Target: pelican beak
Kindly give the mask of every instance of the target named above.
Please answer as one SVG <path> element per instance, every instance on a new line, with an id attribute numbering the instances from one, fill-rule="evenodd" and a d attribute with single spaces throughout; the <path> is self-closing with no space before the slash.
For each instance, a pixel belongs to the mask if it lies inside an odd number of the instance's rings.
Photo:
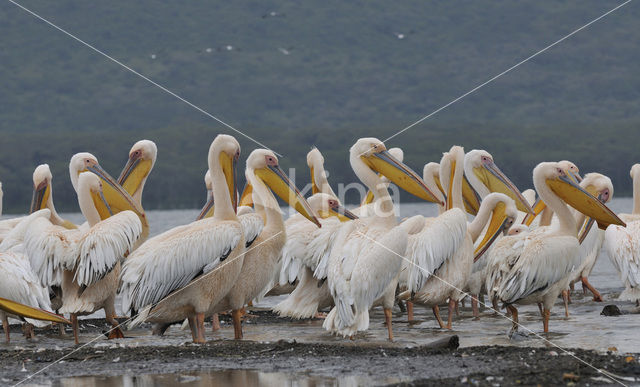
<path id="1" fill-rule="evenodd" d="M 250 183 L 248 182 L 247 182 L 240 197 L 239 206 L 242 206 L 253 207 L 253 197 L 252 195 L 253 189 Z"/>
<path id="2" fill-rule="evenodd" d="M 310 168 L 311 178 L 312 190 L 312 194 L 315 194 L 321 192 L 315 180 L 315 177 L 314 168 L 312 165 Z"/>
<path id="3" fill-rule="evenodd" d="M 97 175 L 102 180 L 102 198 L 108 205 L 109 210 L 103 209 L 101 216 L 105 216 L 108 214 L 116 214 L 123 211 L 128 210 L 134 211 L 140 218 L 143 223 L 147 221 L 143 210 L 136 204 L 130 194 L 109 175 L 100 165 L 96 163 L 88 167 L 87 170 Z"/>
<path id="4" fill-rule="evenodd" d="M 453 181 L 455 173 L 456 165 L 456 161 L 452 159 L 450 170 L 449 183 L 446 195 L 446 205 L 445 210 L 449 210 L 453 208 L 452 192 L 453 185 Z"/>
<path id="5" fill-rule="evenodd" d="M 618 225 L 626 227 L 626 224 L 612 211 L 603 203 L 577 184 L 574 179 L 565 174 L 555 179 L 547 179 L 546 183 L 552 191 L 568 204 L 588 217 L 593 218 L 597 221 L 599 228 L 604 229 L 611 224 Z"/>
<path id="6" fill-rule="evenodd" d="M 237 213 L 238 200 L 237 187 L 236 168 L 239 157 L 239 152 L 232 156 L 225 152 L 221 152 L 219 158 L 220 164 L 228 187 L 229 193 L 231 198 L 234 211 Z"/>
<path id="7" fill-rule="evenodd" d="M 366 195 L 361 205 L 363 206 L 368 204 L 372 203 L 374 199 L 374 195 L 372 191 L 370 190 L 368 190 Z"/>
<path id="8" fill-rule="evenodd" d="M 128 160 L 119 177 L 116 183 L 120 184 L 131 196 L 139 188 L 142 182 L 148 175 L 152 166 L 152 160 L 143 160 L 141 153 L 132 153 Z"/>
<path id="9" fill-rule="evenodd" d="M 102 191 L 96 192 L 91 192 L 92 199 L 95 207 L 99 214 L 102 220 L 106 219 L 114 215 L 114 213 L 109 204 Z"/>
<path id="10" fill-rule="evenodd" d="M 332 216 L 336 216 L 341 222 L 357 219 L 359 218 L 354 214 L 345 208 L 341 205 L 336 205 L 338 206 L 333 207 L 329 210 L 329 214 Z"/>
<path id="11" fill-rule="evenodd" d="M 5 311 L 13 315 L 40 320 L 47 321 L 69 324 L 71 324 L 71 322 L 62 316 L 40 309 L 31 307 L 14 301 L 3 298 L 0 298 L 0 309 Z"/>
<path id="12" fill-rule="evenodd" d="M 486 185 L 490 192 L 497 192 L 505 194 L 514 200 L 518 210 L 529 213 L 534 213 L 530 205 L 517 188 L 505 174 L 491 161 L 483 162 L 482 167 L 476 167 L 473 171 L 478 178 Z"/>
<path id="13" fill-rule="evenodd" d="M 480 206 L 481 201 L 480 197 L 473 187 L 470 184 L 466 176 L 465 175 L 463 179 L 462 190 L 462 194 L 466 212 L 474 216 L 478 213 Z"/>
<path id="14" fill-rule="evenodd" d="M 201 211 L 196 219 L 197 220 L 199 220 L 210 217 L 213 215 L 214 203 L 213 193 L 209 193 L 207 202 L 206 202 Z"/>
<path id="15" fill-rule="evenodd" d="M 578 234 L 578 239 L 580 244 L 582 244 L 587 235 L 590 231 L 592 227 L 596 220 L 592 218 L 588 218 L 586 222 L 584 222 L 581 229 Z"/>
<path id="16" fill-rule="evenodd" d="M 254 171 L 255 175 L 262 180 L 265 184 L 269 186 L 274 193 L 305 217 L 321 228 L 321 225 L 308 203 L 286 175 L 278 165 L 269 165 Z"/>
<path id="17" fill-rule="evenodd" d="M 531 225 L 531 224 L 538 215 L 546 208 L 546 204 L 541 200 L 538 198 L 534 204 L 533 209 L 533 213 L 528 213 L 523 220 L 522 224 L 529 226 Z"/>
<path id="18" fill-rule="evenodd" d="M 475 251 L 474 262 L 480 258 L 498 237 L 501 232 L 505 234 L 508 230 L 507 223 L 508 217 L 506 213 L 506 204 L 500 201 L 493 210 L 492 217 L 484 237 L 483 239 Z"/>
<path id="19" fill-rule="evenodd" d="M 422 199 L 432 202 L 442 204 L 427 187 L 422 179 L 410 168 L 395 158 L 385 149 L 369 155 L 362 155 L 361 157 L 366 164 L 373 170 L 381 174 L 404 190 Z"/>
<path id="20" fill-rule="evenodd" d="M 34 188 L 30 210 L 30 214 L 41 209 L 45 208 L 47 202 L 50 195 L 51 188 L 47 180 L 43 180 L 38 186 Z"/>

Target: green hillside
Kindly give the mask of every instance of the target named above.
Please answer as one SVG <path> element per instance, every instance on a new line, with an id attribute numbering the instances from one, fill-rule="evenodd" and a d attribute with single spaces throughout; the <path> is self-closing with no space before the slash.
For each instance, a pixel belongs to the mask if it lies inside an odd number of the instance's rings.
<path id="1" fill-rule="evenodd" d="M 356 180 L 346 163 L 348 147 L 361 135 L 385 138 L 621 3 L 614 1 L 483 1 L 349 1 L 296 2 L 292 1 L 188 2 L 137 1 L 85 2 L 63 0 L 55 2 L 25 0 L 20 3 L 284 155 L 282 166 L 304 168 L 304 156 L 312 144 L 324 152 L 332 183 Z M 142 137 L 157 141 L 160 157 L 145 192 L 145 208 L 191 208 L 200 205 L 205 193 L 201 177 L 206 169 L 206 151 L 215 134 L 230 130 L 6 1 L 0 5 L 0 134 L 0 179 L 3 183 L 6 212 L 24 212 L 29 205 L 31 172 L 36 165 L 45 161 L 53 167 L 56 204 L 63 210 L 77 210 L 66 165 L 73 152 L 91 151 L 114 176 L 124 164 L 131 144 Z M 530 186 L 531 169 L 538 161 L 564 159 L 575 161 L 583 172 L 600 171 L 614 179 L 617 195 L 630 193 L 629 167 L 640 159 L 636 145 L 640 139 L 640 48 L 640 5 L 633 2 L 429 119 L 389 141 L 388 146 L 402 146 L 408 163 L 418 170 L 454 144 L 491 151 L 500 167 L 523 189 Z M 256 145 L 239 136 L 245 157 Z M 297 174 L 299 183 L 307 182 L 307 169 Z"/>

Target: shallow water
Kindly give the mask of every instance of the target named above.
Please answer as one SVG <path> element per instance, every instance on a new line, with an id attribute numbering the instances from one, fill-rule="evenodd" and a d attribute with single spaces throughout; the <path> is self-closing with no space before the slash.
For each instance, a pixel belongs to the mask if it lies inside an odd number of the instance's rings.
<path id="1" fill-rule="evenodd" d="M 363 375 L 349 376 L 326 377 L 304 373 L 265 372 L 237 369 L 239 370 L 214 370 L 173 374 L 122 375 L 116 376 L 94 376 L 62 378 L 53 382 L 50 386 L 57 387 L 93 386 L 95 387 L 110 386 L 126 386 L 131 387 L 154 386 L 171 386 L 178 385 L 186 387 L 215 386 L 235 386 L 239 387 L 266 386 L 295 386 L 299 387 L 312 386 L 356 386 L 378 384 L 388 384 L 401 382 L 403 379 L 391 377 L 382 379 L 378 378 L 374 379 Z"/>

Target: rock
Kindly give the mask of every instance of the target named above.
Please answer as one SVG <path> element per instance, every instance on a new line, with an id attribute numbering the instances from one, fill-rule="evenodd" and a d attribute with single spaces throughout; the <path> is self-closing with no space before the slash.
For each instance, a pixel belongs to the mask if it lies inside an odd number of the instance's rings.
<path id="1" fill-rule="evenodd" d="M 601 315 L 608 316 L 618 316 L 622 314 L 619 308 L 615 305 L 606 305 L 603 309 L 601 313 Z"/>

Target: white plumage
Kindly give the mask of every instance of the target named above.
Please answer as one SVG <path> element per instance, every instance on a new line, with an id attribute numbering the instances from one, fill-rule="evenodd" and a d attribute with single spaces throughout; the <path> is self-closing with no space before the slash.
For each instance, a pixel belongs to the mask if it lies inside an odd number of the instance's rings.
<path id="1" fill-rule="evenodd" d="M 625 287 L 625 289 L 619 299 L 624 300 L 637 302 L 640 298 L 640 221 L 628 222 L 626 227 L 611 225 L 606 229 L 604 246 L 609 256 L 611 261 L 616 268 Z"/>

